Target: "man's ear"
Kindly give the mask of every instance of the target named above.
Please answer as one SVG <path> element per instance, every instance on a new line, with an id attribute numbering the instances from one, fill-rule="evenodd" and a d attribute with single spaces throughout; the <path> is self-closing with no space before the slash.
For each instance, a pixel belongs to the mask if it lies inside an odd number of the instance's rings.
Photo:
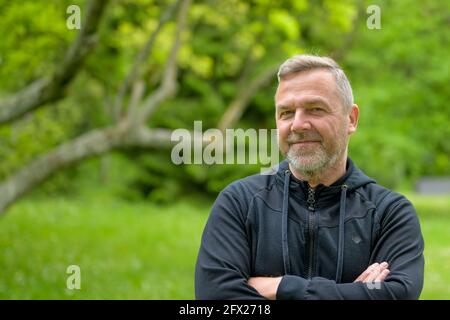
<path id="1" fill-rule="evenodd" d="M 359 117 L 359 107 L 355 104 L 353 104 L 351 108 L 351 110 L 348 116 L 349 118 L 349 122 L 348 133 L 349 135 L 352 134 L 356 131 Z"/>

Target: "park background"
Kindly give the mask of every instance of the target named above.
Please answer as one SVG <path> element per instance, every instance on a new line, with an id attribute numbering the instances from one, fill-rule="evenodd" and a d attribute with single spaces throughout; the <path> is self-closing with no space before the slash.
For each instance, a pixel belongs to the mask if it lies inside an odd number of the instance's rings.
<path id="1" fill-rule="evenodd" d="M 78 0 L 0 1 L 0 299 L 194 299 L 194 266 L 202 231 L 212 204 L 219 191 L 232 181 L 259 172 L 259 165 L 174 165 L 170 157 L 170 132 L 178 128 L 192 129 L 195 120 L 201 120 L 204 128 L 275 128 L 273 98 L 276 86 L 276 69 L 283 60 L 296 53 L 328 55 L 336 59 L 348 74 L 361 112 L 358 130 L 351 140 L 349 154 L 358 166 L 383 185 L 406 194 L 416 207 L 425 240 L 425 283 L 421 299 L 450 299 L 450 194 L 426 195 L 416 192 L 416 183 L 424 177 L 444 177 L 450 175 L 450 63 L 448 47 L 450 40 L 450 2 L 434 0 L 414 1 L 305 0 L 287 1 L 251 0 L 158 1 L 148 0 L 84 1 Z M 79 265 L 81 272 L 81 289 L 69 290 L 66 285 L 68 265 Z M 81 10 L 81 29 L 70 29 L 76 22 L 69 6 L 76 4 Z M 378 5 L 381 25 L 377 28 L 370 5 Z"/>

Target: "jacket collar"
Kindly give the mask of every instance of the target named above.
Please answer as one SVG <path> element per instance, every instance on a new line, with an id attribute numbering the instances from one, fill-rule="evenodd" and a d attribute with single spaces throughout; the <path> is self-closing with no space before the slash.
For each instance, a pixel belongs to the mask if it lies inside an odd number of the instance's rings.
<path id="1" fill-rule="evenodd" d="M 348 156 L 346 164 L 346 170 L 345 174 L 331 185 L 327 186 L 321 184 L 314 188 L 317 196 L 328 198 L 340 194 L 340 191 L 343 185 L 346 185 L 349 191 L 369 183 L 374 183 L 375 181 L 367 176 L 355 166 L 352 160 Z M 307 181 L 298 179 L 291 173 L 289 188 L 296 194 L 299 190 L 301 194 L 307 195 L 309 186 Z M 280 163 L 276 176 L 277 185 L 283 186 L 286 173 L 289 169 L 288 161 L 285 160 Z"/>

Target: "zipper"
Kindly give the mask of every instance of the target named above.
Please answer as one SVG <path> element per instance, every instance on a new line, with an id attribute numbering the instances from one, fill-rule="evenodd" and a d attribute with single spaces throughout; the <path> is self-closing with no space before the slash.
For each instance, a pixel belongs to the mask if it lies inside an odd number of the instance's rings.
<path id="1" fill-rule="evenodd" d="M 309 251 L 308 274 L 308 279 L 312 279 L 313 268 L 314 252 L 315 236 L 314 231 L 315 225 L 314 227 L 315 209 L 315 189 L 308 187 L 308 196 L 307 200 L 309 213 L 308 216 L 309 243 Z"/>

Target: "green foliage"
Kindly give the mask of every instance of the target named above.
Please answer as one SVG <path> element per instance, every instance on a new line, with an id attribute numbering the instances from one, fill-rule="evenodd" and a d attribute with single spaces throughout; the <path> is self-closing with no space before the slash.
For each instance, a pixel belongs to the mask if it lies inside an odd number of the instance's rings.
<path id="1" fill-rule="evenodd" d="M 410 187 L 421 175 L 447 175 L 450 167 L 449 86 L 450 64 L 446 45 L 449 41 L 450 31 L 447 27 L 449 4 L 433 0 L 423 1 L 419 4 L 411 0 L 364 2 L 354 0 L 338 1 L 272 1 L 211 0 L 192 3 L 179 57 L 178 94 L 158 107 L 147 124 L 152 127 L 191 129 L 195 120 L 203 120 L 203 130 L 216 127 L 225 110 L 249 82 L 275 63 L 279 63 L 292 54 L 306 52 L 337 56 L 350 78 L 361 114 L 358 132 L 351 139 L 350 154 L 360 168 L 388 187 Z M 15 123 L 0 127 L 0 178 L 5 178 L 36 157 L 61 143 L 92 129 L 112 124 L 111 105 L 117 91 L 140 49 L 157 25 L 158 19 L 172 1 L 120 0 L 109 7 L 100 29 L 99 43 L 74 82 L 70 85 L 66 99 L 24 117 Z M 0 30 L 4 30 L 0 44 L 0 97 L 21 88 L 40 76 L 49 75 L 62 60 L 67 48 L 78 32 L 66 28 L 66 7 L 74 1 L 26 1 L 19 2 L 0 1 Z M 120 162 L 118 172 L 130 172 L 123 181 L 113 180 L 119 185 L 117 193 L 127 198 L 142 198 L 168 203 L 175 197 L 186 194 L 186 182 L 189 181 L 189 191 L 213 195 L 233 180 L 259 171 L 258 166 L 242 165 L 209 166 L 205 165 L 176 166 L 170 162 L 170 151 L 146 151 L 129 150 L 121 152 L 126 160 Z M 275 77 L 269 85 L 255 94 L 236 128 L 274 128 L 273 103 L 276 81 Z M 176 24 L 172 21 L 162 28 L 151 55 L 140 71 L 149 94 L 158 85 L 173 38 Z M 102 166 L 90 165 L 66 171 L 45 184 L 44 189 L 80 192 L 76 177 L 82 181 Z M 381 8 L 381 30 L 369 30 L 366 26 L 366 6 L 377 3 Z M 85 1 L 77 1 L 81 8 L 85 9 Z"/>
<path id="2" fill-rule="evenodd" d="M 415 143 L 415 141 L 409 137 L 393 131 L 388 136 L 382 128 L 378 128 L 373 130 L 361 130 L 353 137 L 349 148 L 349 152 L 356 164 L 360 167 L 370 176 L 375 177 L 378 182 L 391 187 L 407 187 L 411 182 L 412 177 L 418 177 L 421 169 L 421 163 L 415 160 L 424 157 L 425 150 Z M 395 123 L 388 123 L 385 125 L 395 125 Z M 404 161 L 409 159 L 413 161 Z"/>
<path id="3" fill-rule="evenodd" d="M 430 0 L 424 1 L 419 5 L 413 1 L 379 1 L 382 14 L 382 30 L 369 30 L 364 27 L 364 20 L 358 27 L 359 31 L 352 43 L 364 45 L 355 45 L 347 56 L 344 63 L 350 75 L 356 100 L 360 107 L 361 113 L 359 129 L 352 141 L 350 153 L 361 167 L 366 170 L 381 182 L 391 187 L 409 184 L 422 175 L 448 175 L 450 171 L 450 128 L 448 124 L 450 108 L 447 102 L 450 98 L 450 63 L 446 44 L 450 37 L 450 30 L 444 27 L 450 5 Z M 446 11 L 441 5 L 447 6 Z"/>
<path id="4" fill-rule="evenodd" d="M 75 33 L 67 30 L 65 22 L 66 16 L 66 9 L 69 4 L 80 4 L 80 1 L 56 0 L 42 2 L 42 1 L 25 0 L 20 2 L 3 0 L 0 3 L 0 11 L 2 15 L 0 22 L 0 29 L 2 33 L 2 40 L 0 44 L 0 95 L 9 91 L 16 90 L 24 86 L 32 80 L 50 74 L 55 69 L 55 65 L 65 52 L 66 47 L 74 37 Z M 51 23 L 59 20 L 61 23 Z"/>

